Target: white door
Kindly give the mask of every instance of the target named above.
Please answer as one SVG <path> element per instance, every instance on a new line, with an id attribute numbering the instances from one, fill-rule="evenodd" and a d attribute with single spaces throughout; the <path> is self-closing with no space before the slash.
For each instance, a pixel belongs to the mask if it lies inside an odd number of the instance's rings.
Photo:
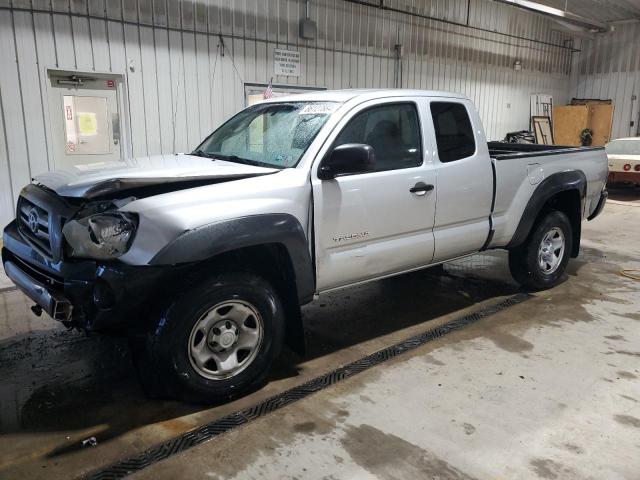
<path id="1" fill-rule="evenodd" d="M 438 161 L 438 202 L 434 228 L 435 246 L 434 262 L 442 261 L 480 250 L 488 237 L 490 226 L 489 219 L 493 197 L 493 172 L 487 144 L 479 118 L 470 101 L 444 98 L 430 101 L 430 119 L 435 136 Z"/>
<path id="2" fill-rule="evenodd" d="M 422 143 L 422 128 L 426 105 L 417 104 L 414 100 L 393 98 L 382 105 L 377 101 L 375 106 L 366 103 L 353 110 L 338 126 L 328 140 L 326 149 L 320 155 L 328 155 L 335 146 L 347 143 L 363 143 L 373 146 L 376 157 L 376 169 L 372 172 L 341 176 L 331 180 L 318 180 L 317 171 L 321 158 L 316 159 L 312 175 L 318 292 L 427 265 L 432 261 L 434 244 L 432 230 L 435 211 L 435 189 L 436 175 L 432 160 L 427 153 L 430 148 Z M 410 192 L 417 185 L 428 186 L 433 189 Z"/>
<path id="3" fill-rule="evenodd" d="M 121 159 L 121 134 L 118 96 L 116 80 L 72 77 L 51 75 L 49 95 L 51 124 L 52 128 L 54 161 L 55 168 L 65 168 L 117 161 Z"/>

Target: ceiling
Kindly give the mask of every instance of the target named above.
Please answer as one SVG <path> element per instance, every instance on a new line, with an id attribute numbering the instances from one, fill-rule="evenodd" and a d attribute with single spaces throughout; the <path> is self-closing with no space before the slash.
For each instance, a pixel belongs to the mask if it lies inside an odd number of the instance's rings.
<path id="1" fill-rule="evenodd" d="M 539 3 L 563 10 L 591 19 L 606 22 L 612 22 L 628 20 L 640 20 L 640 0 L 534 0 Z"/>

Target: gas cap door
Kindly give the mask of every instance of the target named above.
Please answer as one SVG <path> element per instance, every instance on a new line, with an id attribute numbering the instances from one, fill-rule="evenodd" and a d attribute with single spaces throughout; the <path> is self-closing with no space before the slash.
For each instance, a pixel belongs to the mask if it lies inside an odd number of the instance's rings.
<path id="1" fill-rule="evenodd" d="M 527 166 L 527 173 L 529 181 L 531 185 L 535 185 L 541 182 L 544 178 L 544 173 L 543 169 L 539 163 L 532 163 Z"/>

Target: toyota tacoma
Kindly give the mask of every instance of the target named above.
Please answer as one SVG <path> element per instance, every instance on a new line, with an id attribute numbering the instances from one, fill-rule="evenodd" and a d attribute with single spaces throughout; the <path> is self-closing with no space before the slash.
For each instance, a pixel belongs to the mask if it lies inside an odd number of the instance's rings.
<path id="1" fill-rule="evenodd" d="M 582 221 L 597 216 L 606 202 L 607 159 L 604 149 L 487 142 L 475 105 L 464 96 L 442 92 L 403 90 L 345 90 L 317 92 L 273 99 L 246 108 L 221 125 L 191 153 L 146 157 L 99 165 L 82 165 L 37 176 L 20 193 L 15 220 L 4 229 L 2 259 L 7 276 L 33 301 L 36 314 L 43 311 L 67 326 L 90 331 L 119 330 L 128 332 L 141 380 L 149 394 L 202 402 L 223 400 L 256 388 L 265 380 L 272 362 L 285 342 L 299 348 L 303 334 L 300 306 L 330 291 L 435 265 L 488 249 L 508 249 L 511 274 L 525 289 L 550 289 L 560 281 L 570 258 L 578 256 Z"/>

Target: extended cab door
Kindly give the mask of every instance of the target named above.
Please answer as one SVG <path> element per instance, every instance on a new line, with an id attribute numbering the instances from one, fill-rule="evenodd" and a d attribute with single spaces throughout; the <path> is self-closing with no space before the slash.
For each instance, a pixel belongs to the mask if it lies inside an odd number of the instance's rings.
<path id="1" fill-rule="evenodd" d="M 438 198 L 434 229 L 435 245 L 434 262 L 442 261 L 480 250 L 486 242 L 490 229 L 490 219 L 493 197 L 494 181 L 493 170 L 487 144 L 479 117 L 470 100 L 451 98 L 431 98 L 429 108 L 430 125 L 435 135 L 438 178 Z"/>
<path id="2" fill-rule="evenodd" d="M 315 161 L 312 171 L 317 289 L 322 291 L 419 267 L 430 263 L 433 256 L 434 243 L 432 230 L 435 212 L 435 191 L 436 177 L 432 158 L 428 153 L 431 146 L 424 143 L 422 130 L 427 112 L 427 100 L 395 98 L 363 103 L 356 107 L 344 117 L 331 134 Z M 319 180 L 317 172 L 322 159 L 336 147 L 348 143 L 361 143 L 371 145 L 375 150 L 376 164 L 374 171 L 345 175 L 329 180 Z"/>

